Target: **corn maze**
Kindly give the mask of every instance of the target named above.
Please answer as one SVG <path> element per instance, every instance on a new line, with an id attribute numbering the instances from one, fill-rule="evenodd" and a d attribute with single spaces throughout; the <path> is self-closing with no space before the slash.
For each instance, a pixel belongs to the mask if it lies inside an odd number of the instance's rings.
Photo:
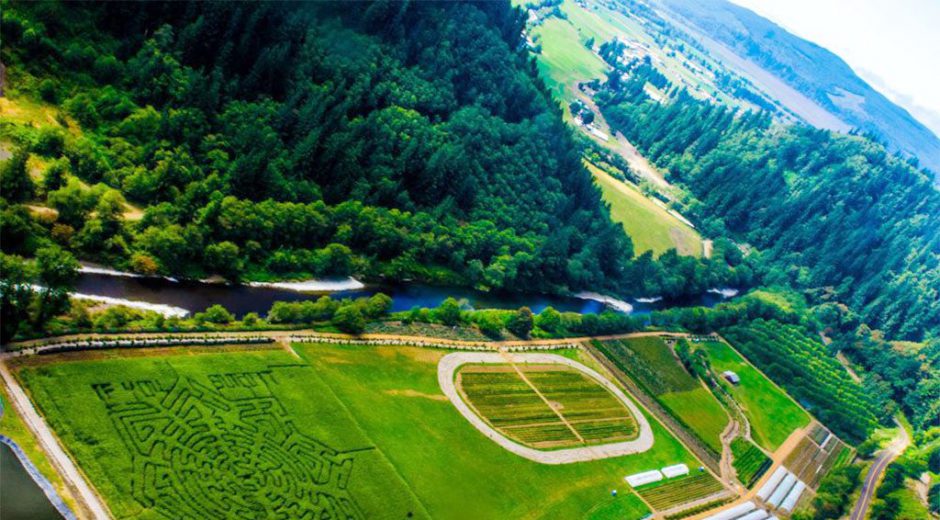
<path id="1" fill-rule="evenodd" d="M 207 375 L 208 384 L 188 377 L 179 377 L 170 384 L 149 380 L 94 383 L 92 389 L 105 406 L 112 423 L 131 456 L 133 471 L 129 476 L 133 497 L 141 506 L 171 519 L 259 518 L 356 519 L 364 517 L 347 490 L 355 454 L 339 452 L 298 431 L 281 402 L 270 390 L 275 378 L 270 370 L 229 374 Z"/>
<path id="2" fill-rule="evenodd" d="M 528 446 L 539 449 L 549 449 L 632 440 L 637 434 L 637 425 L 629 411 L 608 391 L 578 371 L 559 366 L 521 366 L 525 379 L 510 365 L 467 365 L 458 372 L 458 383 L 467 400 L 481 417 L 506 436 Z"/>

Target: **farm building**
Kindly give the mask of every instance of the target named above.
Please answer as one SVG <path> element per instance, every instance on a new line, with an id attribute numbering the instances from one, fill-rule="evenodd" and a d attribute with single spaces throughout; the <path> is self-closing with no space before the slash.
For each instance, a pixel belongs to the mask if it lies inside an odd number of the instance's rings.
<path id="1" fill-rule="evenodd" d="M 726 380 L 734 385 L 738 385 L 740 383 L 740 379 L 738 375 L 734 372 L 730 370 L 722 372 L 722 375 Z"/>

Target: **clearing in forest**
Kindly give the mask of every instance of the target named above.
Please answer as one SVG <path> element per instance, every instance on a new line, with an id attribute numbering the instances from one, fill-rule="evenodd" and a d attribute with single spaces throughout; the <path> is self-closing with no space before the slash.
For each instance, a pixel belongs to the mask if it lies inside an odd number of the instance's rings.
<path id="1" fill-rule="evenodd" d="M 611 216 L 614 221 L 620 223 L 631 238 L 637 255 L 650 250 L 656 257 L 672 247 L 680 254 L 690 256 L 700 256 L 704 253 L 702 239 L 697 231 L 671 214 L 663 207 L 659 206 L 633 186 L 612 176 L 588 162 L 586 167 L 593 175 L 596 182 L 601 189 L 603 198 L 611 207 Z"/>

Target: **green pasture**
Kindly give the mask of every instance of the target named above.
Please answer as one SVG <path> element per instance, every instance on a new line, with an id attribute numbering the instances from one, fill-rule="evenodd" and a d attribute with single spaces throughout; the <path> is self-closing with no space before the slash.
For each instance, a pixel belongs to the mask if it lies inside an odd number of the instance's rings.
<path id="1" fill-rule="evenodd" d="M 614 178 L 604 171 L 587 162 L 587 167 L 593 175 L 596 182 L 601 189 L 604 201 L 609 204 L 612 219 L 621 224 L 633 241 L 635 253 L 638 255 L 651 250 L 656 257 L 672 247 L 683 255 L 701 257 L 703 250 L 702 240 L 698 232 L 672 215 L 665 209 L 659 206 L 633 186 Z"/>
<path id="2" fill-rule="evenodd" d="M 710 391 L 702 386 L 693 390 L 682 392 L 666 393 L 656 397 L 672 414 L 676 416 L 713 450 L 720 455 L 722 450 L 720 438 L 722 433 L 727 425 L 729 418 L 721 405 Z"/>
<path id="3" fill-rule="evenodd" d="M 717 398 L 684 368 L 661 338 L 650 336 L 618 341 L 604 342 L 602 351 L 642 387 L 654 397 L 675 417 L 717 453 L 721 453 L 720 435 L 730 419 Z"/>
<path id="4" fill-rule="evenodd" d="M 720 378 L 722 383 L 742 407 L 751 425 L 754 440 L 762 447 L 770 451 L 776 450 L 794 430 L 804 427 L 810 422 L 811 417 L 787 395 L 725 343 L 719 342 L 709 342 L 701 345 L 707 351 L 712 368 L 717 375 L 729 369 L 736 373 L 741 380 L 739 385 L 733 385 Z"/>
<path id="5" fill-rule="evenodd" d="M 38 358 L 18 369 L 18 375 L 42 413 L 118 518 L 274 516 L 294 511 L 333 508 L 325 513 L 367 518 L 431 517 L 438 518 L 640 518 L 647 513 L 622 480 L 625 475 L 678 463 L 700 465 L 658 422 L 649 417 L 656 443 L 649 452 L 599 461 L 554 466 L 535 463 L 510 453 L 487 438 L 461 416 L 438 388 L 436 363 L 446 352 L 410 347 L 359 347 L 307 344 L 294 346 L 301 359 L 279 350 L 218 353 L 181 350 L 170 356 L 114 356 L 106 359 Z M 308 501 L 319 493 L 334 499 L 327 504 Z M 322 463 L 320 472 L 310 470 L 318 457 Z M 611 497 L 611 489 L 620 489 L 620 497 Z"/>
<path id="6" fill-rule="evenodd" d="M 538 38 L 538 42 L 541 46 L 541 53 L 536 56 L 540 72 L 557 100 L 565 100 L 570 98 L 577 82 L 598 78 L 604 80 L 607 67 L 604 61 L 584 46 L 583 41 L 588 37 L 582 37 L 569 21 L 550 17 L 532 31 L 531 38 Z"/>

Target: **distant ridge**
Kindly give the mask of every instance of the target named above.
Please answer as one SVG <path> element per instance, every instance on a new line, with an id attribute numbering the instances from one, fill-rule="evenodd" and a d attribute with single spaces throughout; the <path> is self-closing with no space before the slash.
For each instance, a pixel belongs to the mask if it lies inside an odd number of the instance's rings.
<path id="1" fill-rule="evenodd" d="M 917 158 L 921 166 L 931 170 L 935 183 L 940 181 L 940 138 L 903 108 L 893 103 L 863 80 L 837 55 L 820 46 L 791 34 L 783 28 L 751 11 L 726 0 L 653 0 L 653 4 L 663 7 L 666 15 L 677 19 L 687 28 L 700 31 L 699 37 L 706 36 L 702 43 L 708 47 L 708 39 L 716 41 L 743 59 L 752 62 L 814 102 L 837 120 L 886 142 L 891 148 Z M 775 92 L 773 86 L 759 85 L 772 95 L 787 105 L 788 97 Z M 808 119 L 811 124 L 830 127 Z M 800 108 L 787 106 L 799 114 Z"/>

